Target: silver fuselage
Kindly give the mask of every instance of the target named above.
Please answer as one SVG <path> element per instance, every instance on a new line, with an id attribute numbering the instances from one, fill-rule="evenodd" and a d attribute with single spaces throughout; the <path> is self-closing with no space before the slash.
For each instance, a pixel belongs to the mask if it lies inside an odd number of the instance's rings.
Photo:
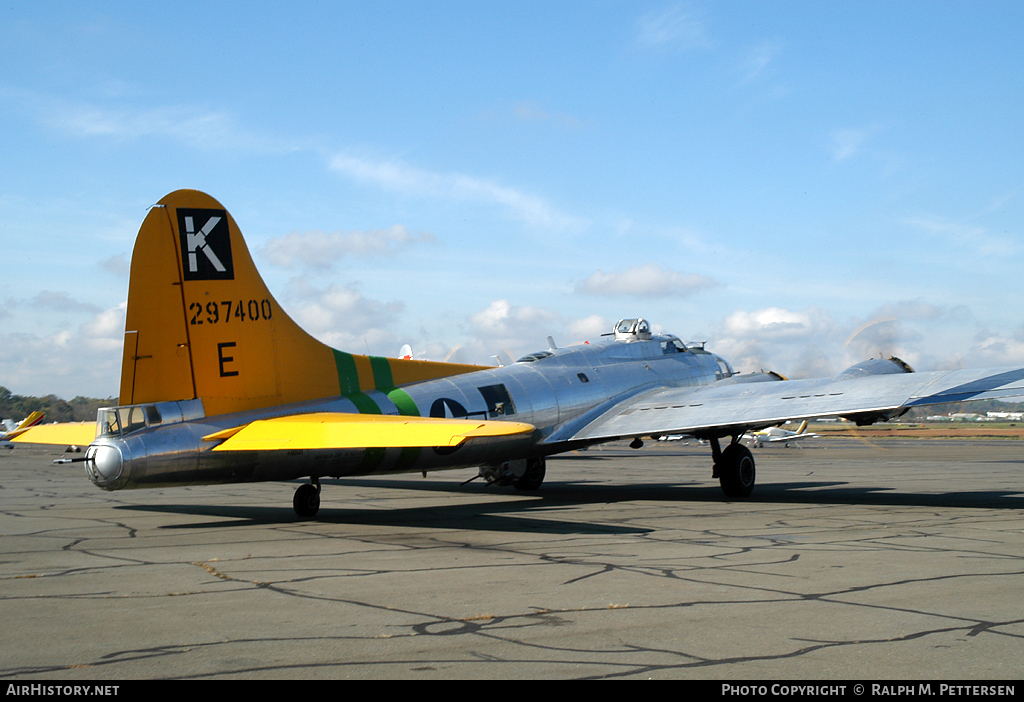
<path id="1" fill-rule="evenodd" d="M 535 360 L 404 386 L 396 404 L 394 391 L 371 390 L 360 394 L 205 418 L 200 400 L 160 403 L 138 409 L 139 423 L 103 433 L 87 450 L 85 465 L 90 479 L 101 488 L 112 489 L 347 476 L 426 471 L 496 464 L 547 455 L 578 448 L 583 444 L 567 441 L 577 430 L 620 401 L 655 388 L 707 385 L 733 374 L 726 361 L 699 348 L 685 349 L 674 336 L 655 336 L 649 340 L 609 341 L 538 353 Z M 212 451 L 218 441 L 203 441 L 203 437 L 260 419 L 318 412 L 402 414 L 442 417 L 463 417 L 528 423 L 537 428 L 532 435 L 478 439 L 456 448 L 320 449 L 259 451 Z"/>

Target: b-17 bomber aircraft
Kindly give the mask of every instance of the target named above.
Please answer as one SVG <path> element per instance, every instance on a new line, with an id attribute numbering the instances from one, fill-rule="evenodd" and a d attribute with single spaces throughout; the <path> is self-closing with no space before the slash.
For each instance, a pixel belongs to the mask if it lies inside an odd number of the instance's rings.
<path id="1" fill-rule="evenodd" d="M 749 496 L 755 485 L 755 458 L 739 440 L 745 433 L 809 417 L 842 416 L 863 424 L 896 417 L 915 405 L 1024 395 L 1024 367 L 916 373 L 897 358 L 866 360 L 830 379 L 789 381 L 772 371 L 738 375 L 727 361 L 697 344 L 685 344 L 676 336 L 654 334 L 644 318 L 621 320 L 606 340 L 537 352 L 501 368 L 357 355 L 333 349 L 310 337 L 280 308 L 260 277 L 236 223 L 222 205 L 206 194 L 182 189 L 168 195 L 150 210 L 139 232 L 132 257 L 118 407 L 100 409 L 95 437 L 82 458 L 89 480 L 105 490 L 277 480 L 307 480 L 294 493 L 293 507 L 300 517 L 313 517 L 320 507 L 320 479 L 476 467 L 488 482 L 532 491 L 542 486 L 548 456 L 613 440 L 630 439 L 637 448 L 644 437 L 689 436 L 709 442 L 714 474 L 729 499 Z M 17 440 L 32 441 L 29 431 Z"/>

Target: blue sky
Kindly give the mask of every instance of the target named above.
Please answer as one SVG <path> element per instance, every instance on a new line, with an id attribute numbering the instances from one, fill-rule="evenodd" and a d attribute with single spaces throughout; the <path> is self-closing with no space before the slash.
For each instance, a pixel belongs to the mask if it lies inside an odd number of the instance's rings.
<path id="1" fill-rule="evenodd" d="M 1024 128 L 1024 5 L 1019 2 L 731 2 L 7 3 L 0 9 L 0 236 L 3 242 L 0 319 L 0 384 L 19 394 L 116 395 L 130 251 L 148 206 L 179 187 L 203 189 L 233 213 L 274 296 L 302 326 L 337 349 L 393 356 L 408 342 L 419 357 L 483 363 L 544 348 L 549 334 L 562 346 L 596 338 L 621 317 L 645 316 L 660 330 L 707 343 L 741 370 L 772 369 L 792 377 L 826 376 L 871 355 L 896 353 L 920 370 L 1024 363 Z"/>

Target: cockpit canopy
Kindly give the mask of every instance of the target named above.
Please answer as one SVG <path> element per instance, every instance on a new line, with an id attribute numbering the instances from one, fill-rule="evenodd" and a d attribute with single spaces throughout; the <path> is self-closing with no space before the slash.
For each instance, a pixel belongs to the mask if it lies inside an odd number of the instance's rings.
<path id="1" fill-rule="evenodd" d="M 532 353 L 518 359 L 515 363 L 527 363 L 534 362 L 553 356 L 553 352 L 549 351 L 541 351 L 539 352 Z"/>
<path id="2" fill-rule="evenodd" d="M 648 322 L 642 318 L 637 318 L 633 319 L 623 319 L 618 322 L 614 329 L 614 339 L 617 341 L 628 341 L 649 340 L 652 338 L 650 326 Z"/>

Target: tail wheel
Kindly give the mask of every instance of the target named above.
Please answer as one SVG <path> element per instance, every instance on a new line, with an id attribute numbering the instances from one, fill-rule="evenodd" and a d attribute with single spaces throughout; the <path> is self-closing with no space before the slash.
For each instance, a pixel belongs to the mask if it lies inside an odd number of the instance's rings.
<path id="1" fill-rule="evenodd" d="M 719 464 L 716 467 L 722 489 L 727 497 L 748 497 L 754 489 L 756 475 L 754 458 L 749 449 L 741 444 L 733 442 L 722 452 Z"/>
<path id="2" fill-rule="evenodd" d="M 295 491 L 293 499 L 293 504 L 294 510 L 299 517 L 306 518 L 310 518 L 316 515 L 320 506 L 320 497 L 318 485 L 308 484 L 303 484 Z"/>

